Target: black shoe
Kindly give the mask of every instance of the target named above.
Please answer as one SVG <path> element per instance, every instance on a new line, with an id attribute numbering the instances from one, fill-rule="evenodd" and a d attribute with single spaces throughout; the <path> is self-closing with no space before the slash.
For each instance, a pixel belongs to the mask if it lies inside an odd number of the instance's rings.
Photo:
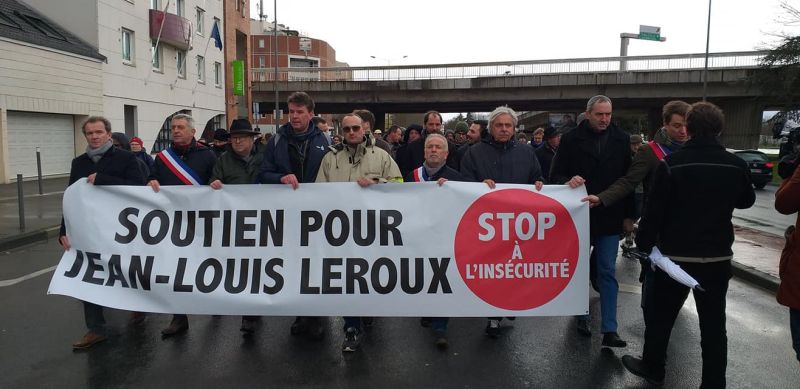
<path id="1" fill-rule="evenodd" d="M 616 332 L 611 332 L 609 333 L 604 333 L 602 342 L 602 346 L 609 347 L 626 347 L 627 343 L 620 338 Z"/>
<path id="2" fill-rule="evenodd" d="M 487 321 L 487 325 L 485 329 L 485 333 L 488 337 L 492 338 L 496 338 L 499 336 L 500 330 L 500 324 L 499 320 L 491 319 Z"/>
<path id="3" fill-rule="evenodd" d="M 578 333 L 582 336 L 587 337 L 591 337 L 591 329 L 590 331 L 588 320 L 582 319 L 578 319 L 576 325 L 576 329 Z"/>
<path id="4" fill-rule="evenodd" d="M 374 325 L 374 317 L 362 317 L 361 320 L 365 331 L 368 331 L 372 329 Z"/>
<path id="5" fill-rule="evenodd" d="M 345 338 L 342 347 L 342 352 L 353 352 L 358 350 L 360 343 L 361 339 L 361 335 L 358 330 L 354 327 L 348 327 L 345 331 Z"/>
<path id="6" fill-rule="evenodd" d="M 246 336 L 248 335 L 252 335 L 255 331 L 255 327 L 256 325 L 255 320 L 251 320 L 245 319 L 243 317 L 241 324 L 240 331 L 244 333 L 242 334 Z"/>
<path id="7" fill-rule="evenodd" d="M 163 337 L 165 338 L 170 337 L 184 333 L 188 330 L 188 320 L 185 316 L 179 317 L 174 316 L 169 326 L 161 331 Z"/>
<path id="8" fill-rule="evenodd" d="M 446 335 L 446 333 L 442 331 L 436 331 L 435 333 L 436 341 L 435 339 L 435 344 L 438 348 L 443 349 L 448 347 L 448 341 Z"/>
<path id="9" fill-rule="evenodd" d="M 290 333 L 295 336 L 299 335 L 305 332 L 306 332 L 307 328 L 306 323 L 307 321 L 305 317 L 297 317 L 293 323 L 290 328 Z"/>
<path id="10" fill-rule="evenodd" d="M 653 385 L 660 386 L 664 385 L 664 377 L 663 372 L 660 376 L 652 372 L 652 371 L 642 359 L 636 358 L 630 355 L 624 355 L 622 358 L 622 363 L 628 371 L 637 376 L 644 378 L 649 383 Z"/>
<path id="11" fill-rule="evenodd" d="M 420 320 L 420 325 L 423 327 L 427 328 L 431 326 L 431 321 L 433 320 L 429 317 L 422 317 Z"/>
<path id="12" fill-rule="evenodd" d="M 323 319 L 320 317 L 307 317 L 307 323 L 306 328 L 309 336 L 314 340 L 318 341 L 324 339 L 324 332 Z"/>

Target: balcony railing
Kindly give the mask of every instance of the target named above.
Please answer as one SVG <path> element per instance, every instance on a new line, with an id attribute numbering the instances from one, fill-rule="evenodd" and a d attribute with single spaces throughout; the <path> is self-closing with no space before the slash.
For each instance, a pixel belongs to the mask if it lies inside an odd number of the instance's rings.
<path id="1" fill-rule="evenodd" d="M 177 15 L 156 10 L 149 10 L 149 30 L 150 38 L 154 40 L 159 39 L 159 44 L 164 44 L 173 46 L 181 50 L 189 50 L 191 47 L 192 30 L 190 21 Z"/>
<path id="2" fill-rule="evenodd" d="M 450 64 L 392 66 L 378 67 L 339 67 L 317 68 L 279 68 L 277 76 L 278 81 L 384 81 L 450 79 L 464 79 L 484 77 L 594 73 L 692 70 L 704 69 L 705 54 L 612 57 L 521 61 Z M 767 51 L 710 53 L 708 63 L 709 69 L 744 68 L 756 68 Z M 270 82 L 276 79 L 275 70 L 270 68 L 252 68 L 251 73 L 253 82 Z"/>

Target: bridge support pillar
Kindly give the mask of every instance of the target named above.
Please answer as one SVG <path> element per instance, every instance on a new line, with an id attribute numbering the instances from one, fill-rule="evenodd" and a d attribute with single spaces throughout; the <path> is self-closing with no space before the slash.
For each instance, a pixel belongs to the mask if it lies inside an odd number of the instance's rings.
<path id="1" fill-rule="evenodd" d="M 723 111 L 725 116 L 725 123 L 721 137 L 721 142 L 725 147 L 735 149 L 757 149 L 759 143 L 764 105 L 758 102 L 750 100 L 735 100 L 731 101 L 715 102 Z"/>
<path id="2" fill-rule="evenodd" d="M 386 129 L 386 122 L 385 118 L 386 114 L 385 110 L 379 109 L 374 105 L 370 110 L 374 115 L 376 120 L 374 129 L 380 129 L 385 135 Z"/>

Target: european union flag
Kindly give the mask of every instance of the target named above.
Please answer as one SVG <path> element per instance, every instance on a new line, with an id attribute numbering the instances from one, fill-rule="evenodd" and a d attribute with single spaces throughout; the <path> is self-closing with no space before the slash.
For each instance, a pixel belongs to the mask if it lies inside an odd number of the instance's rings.
<path id="1" fill-rule="evenodd" d="M 215 47 L 220 48 L 218 49 L 222 50 L 223 46 L 220 34 L 218 23 L 215 22 L 212 29 L 210 37 L 215 40 L 214 41 Z"/>

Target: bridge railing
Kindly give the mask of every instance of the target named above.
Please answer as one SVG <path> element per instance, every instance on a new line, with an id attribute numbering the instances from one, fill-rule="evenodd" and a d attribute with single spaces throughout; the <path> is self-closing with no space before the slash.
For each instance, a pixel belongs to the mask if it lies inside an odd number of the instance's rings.
<path id="1" fill-rule="evenodd" d="M 279 68 L 277 75 L 278 81 L 386 81 L 409 80 L 456 79 L 511 76 L 561 74 L 658 71 L 663 70 L 695 70 L 704 68 L 705 54 L 611 57 L 566 59 L 497 62 L 373 67 Z M 756 68 L 760 60 L 768 52 L 764 51 L 710 53 L 708 63 L 709 69 L 740 68 Z M 276 78 L 275 70 L 271 68 L 252 68 L 250 79 L 254 82 L 273 82 Z"/>

